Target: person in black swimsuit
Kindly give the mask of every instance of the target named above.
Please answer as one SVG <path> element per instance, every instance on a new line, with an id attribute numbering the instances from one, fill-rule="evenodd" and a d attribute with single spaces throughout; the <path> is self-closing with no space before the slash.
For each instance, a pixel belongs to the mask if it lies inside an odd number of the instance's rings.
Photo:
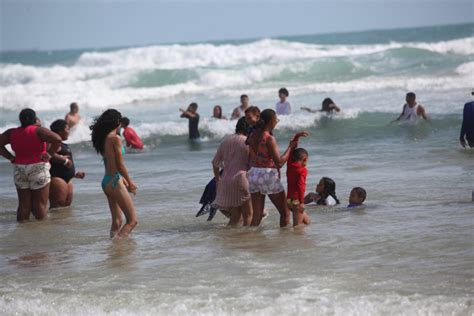
<path id="1" fill-rule="evenodd" d="M 50 161 L 51 165 L 50 173 L 51 177 L 50 193 L 49 198 L 50 204 L 50 208 L 66 207 L 71 205 L 73 197 L 73 185 L 71 179 L 74 178 L 78 178 L 82 179 L 86 176 L 84 172 L 76 172 L 75 169 L 72 153 L 68 145 L 62 142 L 59 150 L 52 157 Z M 63 141 L 67 140 L 69 135 L 69 126 L 66 121 L 62 119 L 58 119 L 51 124 L 50 130 L 59 135 Z"/>
<path id="2" fill-rule="evenodd" d="M 198 104 L 193 102 L 188 106 L 187 110 L 181 109 L 179 110 L 182 112 L 181 117 L 189 119 L 189 139 L 192 141 L 199 141 L 200 139 L 200 134 L 198 129 L 199 121 L 199 115 L 197 112 Z"/>

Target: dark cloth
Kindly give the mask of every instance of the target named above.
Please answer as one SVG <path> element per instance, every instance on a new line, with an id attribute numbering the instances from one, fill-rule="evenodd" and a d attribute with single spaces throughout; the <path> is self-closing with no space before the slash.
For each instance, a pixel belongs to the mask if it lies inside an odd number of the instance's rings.
<path id="1" fill-rule="evenodd" d="M 189 139 L 196 139 L 200 138 L 200 134 L 198 129 L 199 121 L 199 114 L 195 113 L 195 117 L 192 117 L 188 118 L 189 122 Z"/>
<path id="2" fill-rule="evenodd" d="M 470 145 L 474 145 L 474 101 L 467 103 L 464 105 L 463 116 L 463 120 L 460 135 L 460 140 L 464 142 L 464 137 L 465 137 Z"/>
<path id="3" fill-rule="evenodd" d="M 72 163 L 72 165 L 70 169 L 65 166 L 60 161 L 59 163 L 51 162 L 51 164 L 50 173 L 52 177 L 58 177 L 62 179 L 67 183 L 74 177 L 75 173 L 75 168 L 73 160 L 72 152 L 66 143 L 61 143 L 61 147 L 59 151 L 57 153 L 60 155 L 67 156 L 68 158 Z"/>
<path id="4" fill-rule="evenodd" d="M 215 215 L 217 211 L 217 208 L 213 207 L 212 204 L 216 196 L 216 188 L 217 190 L 216 182 L 215 178 L 211 178 L 213 179 L 207 184 L 199 202 L 199 203 L 203 205 L 196 215 L 196 217 L 209 213 L 208 221 L 212 220 Z"/>

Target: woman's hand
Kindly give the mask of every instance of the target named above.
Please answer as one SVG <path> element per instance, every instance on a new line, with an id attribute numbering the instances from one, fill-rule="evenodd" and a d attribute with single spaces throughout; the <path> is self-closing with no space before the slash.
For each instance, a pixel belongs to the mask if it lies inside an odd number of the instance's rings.
<path id="1" fill-rule="evenodd" d="M 44 162 L 49 162 L 51 158 L 51 155 L 47 152 L 45 153 L 40 155 L 40 159 Z"/>
<path id="2" fill-rule="evenodd" d="M 296 141 L 296 142 L 302 137 L 306 137 L 310 135 L 310 133 L 306 131 L 302 131 L 297 133 L 296 133 L 292 139 L 292 141 Z"/>
<path id="3" fill-rule="evenodd" d="M 130 193 L 135 194 L 136 194 L 137 188 L 137 187 L 133 181 L 131 179 L 128 183 L 127 189 Z"/>

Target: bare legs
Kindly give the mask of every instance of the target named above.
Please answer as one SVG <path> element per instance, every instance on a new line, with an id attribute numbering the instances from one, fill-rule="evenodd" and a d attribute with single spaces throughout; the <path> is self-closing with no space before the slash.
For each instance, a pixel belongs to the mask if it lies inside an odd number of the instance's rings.
<path id="1" fill-rule="evenodd" d="M 228 224 L 230 226 L 234 226 L 238 225 L 242 220 L 242 226 L 248 226 L 251 224 L 252 218 L 252 204 L 251 199 L 246 200 L 241 206 L 237 207 L 230 208 L 230 220 Z"/>
<path id="2" fill-rule="evenodd" d="M 24 221 L 29 220 L 30 214 L 32 212 L 37 220 L 43 220 L 47 215 L 47 207 L 49 192 L 49 183 L 46 186 L 40 189 L 35 190 L 25 189 L 17 189 L 18 198 L 19 204 L 17 211 L 17 221 L 21 222 Z"/>
<path id="3" fill-rule="evenodd" d="M 290 208 L 293 215 L 293 226 L 297 226 L 303 224 L 308 225 L 311 223 L 310 219 L 308 215 L 303 208 L 302 209 L 300 205 L 292 205 L 292 207 Z"/>
<path id="4" fill-rule="evenodd" d="M 115 188 L 112 187 L 113 180 L 108 183 L 104 191 L 107 197 L 112 218 L 112 223 L 110 233 L 110 237 L 112 238 L 118 235 L 119 237 L 128 236 L 133 229 L 138 223 L 133 202 L 125 186 L 122 179 L 117 184 Z M 124 214 L 127 222 L 122 227 L 122 211 Z"/>
<path id="5" fill-rule="evenodd" d="M 269 197 L 272 202 L 277 209 L 280 214 L 280 227 L 286 227 L 290 222 L 290 213 L 287 205 L 286 200 L 285 192 L 284 191 L 274 194 L 269 195 Z M 252 204 L 254 212 L 251 225 L 254 226 L 259 226 L 261 222 L 263 216 L 263 212 L 265 203 L 265 195 L 258 193 L 252 193 Z"/>
<path id="6" fill-rule="evenodd" d="M 70 206 L 72 202 L 73 196 L 73 185 L 71 180 L 68 184 L 62 179 L 58 177 L 52 177 L 51 181 L 49 201 L 50 201 L 50 208 L 54 208 Z"/>

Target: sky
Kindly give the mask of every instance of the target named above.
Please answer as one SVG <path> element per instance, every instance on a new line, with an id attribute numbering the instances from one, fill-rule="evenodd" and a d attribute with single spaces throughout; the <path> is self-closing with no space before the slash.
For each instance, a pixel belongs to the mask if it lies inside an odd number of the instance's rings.
<path id="1" fill-rule="evenodd" d="M 367 30 L 467 23 L 474 22 L 473 0 L 343 0 L 285 1 L 281 0 L 265 1 L 228 1 L 190 0 L 186 1 L 116 0 L 0 0 L 0 50 L 4 51 L 37 49 L 44 50 L 115 47 L 181 42 L 197 42 L 202 41 L 272 37 L 286 35 L 299 35 Z"/>

